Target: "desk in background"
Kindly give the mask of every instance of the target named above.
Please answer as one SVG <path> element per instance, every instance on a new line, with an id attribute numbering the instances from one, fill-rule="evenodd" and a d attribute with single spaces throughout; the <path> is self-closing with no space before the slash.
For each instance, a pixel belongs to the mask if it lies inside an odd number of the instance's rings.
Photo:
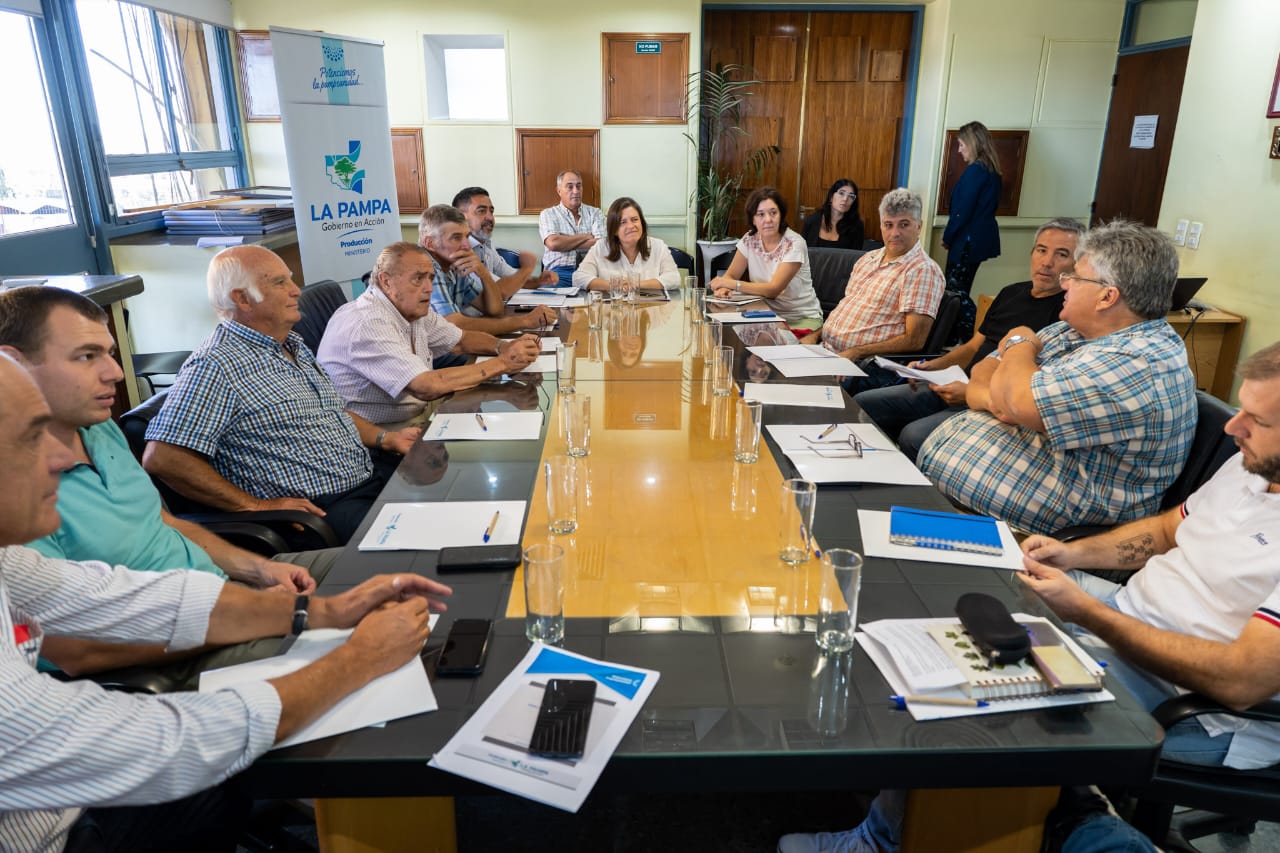
<path id="1" fill-rule="evenodd" d="M 1244 331 L 1245 318 L 1234 313 L 1215 309 L 1197 313 L 1192 308 L 1170 313 L 1166 318 L 1185 343 L 1189 362 L 1195 375 L 1197 387 L 1226 402 L 1230 402 Z"/>

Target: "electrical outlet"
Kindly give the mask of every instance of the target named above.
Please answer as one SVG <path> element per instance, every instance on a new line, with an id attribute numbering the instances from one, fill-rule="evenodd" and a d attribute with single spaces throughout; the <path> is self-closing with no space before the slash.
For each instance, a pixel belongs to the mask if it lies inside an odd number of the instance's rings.
<path id="1" fill-rule="evenodd" d="M 1189 220 L 1180 218 L 1177 222 L 1173 237 L 1173 241 L 1175 245 L 1181 246 L 1185 245 L 1186 241 L 1187 232 L 1189 225 Z"/>
<path id="2" fill-rule="evenodd" d="M 1203 232 L 1203 223 L 1193 221 L 1190 224 L 1186 240 L 1187 247 L 1194 250 L 1198 249 Z"/>

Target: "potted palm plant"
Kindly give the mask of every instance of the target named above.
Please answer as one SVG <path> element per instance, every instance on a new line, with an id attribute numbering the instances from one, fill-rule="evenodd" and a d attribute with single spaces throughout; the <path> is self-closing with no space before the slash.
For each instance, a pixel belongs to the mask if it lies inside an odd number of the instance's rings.
<path id="1" fill-rule="evenodd" d="M 733 247 L 736 241 L 727 239 L 728 226 L 744 183 L 758 181 L 765 167 L 776 159 L 782 148 L 776 145 L 764 145 L 748 151 L 737 166 L 720 162 L 724 145 L 735 137 L 748 135 L 740 125 L 742 107 L 753 93 L 750 88 L 761 81 L 743 78 L 747 69 L 738 64 L 718 64 L 714 69 L 706 69 L 689 75 L 687 91 L 687 121 L 698 118 L 698 138 L 686 131 L 685 136 L 697 153 L 696 183 L 690 203 L 697 205 L 699 226 L 699 246 L 703 256 L 704 270 L 709 269 L 710 260 Z"/>

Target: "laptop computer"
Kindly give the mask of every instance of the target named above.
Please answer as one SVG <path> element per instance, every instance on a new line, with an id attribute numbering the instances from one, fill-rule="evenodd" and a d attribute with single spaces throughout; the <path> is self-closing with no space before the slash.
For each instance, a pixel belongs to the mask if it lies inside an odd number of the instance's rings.
<path id="1" fill-rule="evenodd" d="M 1172 294 L 1170 311 L 1178 311 L 1186 307 L 1189 302 L 1207 281 L 1207 277 L 1180 277 L 1176 281 Z"/>

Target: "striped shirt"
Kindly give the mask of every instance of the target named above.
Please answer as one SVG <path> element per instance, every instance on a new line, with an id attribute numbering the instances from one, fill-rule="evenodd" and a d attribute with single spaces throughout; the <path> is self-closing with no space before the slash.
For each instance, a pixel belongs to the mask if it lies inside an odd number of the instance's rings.
<path id="1" fill-rule="evenodd" d="M 857 261 L 851 273 L 845 296 L 831 313 L 823 327 L 823 339 L 836 351 L 887 340 L 906 333 L 906 313 L 914 313 L 934 317 L 945 288 L 945 280 L 941 270 L 917 242 L 907 253 L 891 261 L 885 261 L 883 248 L 869 252 Z"/>
<path id="2" fill-rule="evenodd" d="M 964 411 L 945 421 L 924 441 L 919 457 L 921 470 L 952 500 L 1035 533 L 1049 533 L 1074 524 L 1110 524 L 1147 517 L 1158 512 L 1161 498 L 1183 467 L 1198 421 L 1195 388 L 1182 340 L 1162 318 L 1141 322 L 1091 341 L 1061 321 L 1038 333 L 1043 344 L 1031 382 L 1032 396 L 1046 432 L 1001 422 L 987 411 Z"/>
<path id="3" fill-rule="evenodd" d="M 489 271 L 491 275 L 495 280 L 515 274 L 519 270 L 511 266 L 493 246 L 490 241 L 479 239 L 475 234 L 471 234 L 469 240 L 473 251 Z"/>
<path id="4" fill-rule="evenodd" d="M 61 682 L 34 669 L 44 634 L 69 634 L 126 642 L 164 643 L 172 650 L 195 648 L 205 641 L 209 617 L 224 582 L 210 574 L 190 571 L 135 572 L 101 563 L 80 563 L 48 559 L 23 546 L 0 547 L 0 851 L 59 851 L 83 807 L 151 804 L 188 796 L 245 769 L 272 745 L 282 709 L 279 697 L 270 684 L 259 682 L 209 694 L 184 693 L 150 696 L 108 691 L 89 681 Z"/>
<path id="5" fill-rule="evenodd" d="M 449 352 L 461 341 L 462 330 L 432 312 L 410 323 L 378 287 L 370 287 L 356 300 L 340 307 L 330 320 L 316 355 L 350 410 L 369 421 L 380 425 L 412 419 L 424 410 L 424 402 L 406 391 L 409 383 L 419 375 L 432 369 L 432 359 Z"/>
<path id="6" fill-rule="evenodd" d="M 290 333 L 284 344 L 234 321 L 226 320 L 185 362 L 160 413 L 150 423 L 145 438 L 181 446 L 208 457 L 215 470 L 231 484 L 259 498 L 298 497 L 314 498 L 340 494 L 368 480 L 372 474 L 372 461 L 334 386 L 297 333 Z M 286 357 L 286 348 L 297 362 Z"/>
<path id="7" fill-rule="evenodd" d="M 601 240 L 605 237 L 605 223 L 601 209 L 584 204 L 579 205 L 577 218 L 562 204 L 540 211 L 539 222 L 540 238 L 545 246 L 546 239 L 552 235 L 590 234 Z M 560 267 L 576 268 L 581 259 L 585 256 L 585 251 L 560 252 L 546 249 L 543 256 L 543 269 L 548 270 Z"/>
<path id="8" fill-rule="evenodd" d="M 443 317 L 456 313 L 472 317 L 484 316 L 480 309 L 471 305 L 483 292 L 483 283 L 475 273 L 460 274 L 454 269 L 446 270 L 438 259 L 433 258 L 435 266 L 433 278 L 433 288 L 430 301 L 432 311 Z"/>

